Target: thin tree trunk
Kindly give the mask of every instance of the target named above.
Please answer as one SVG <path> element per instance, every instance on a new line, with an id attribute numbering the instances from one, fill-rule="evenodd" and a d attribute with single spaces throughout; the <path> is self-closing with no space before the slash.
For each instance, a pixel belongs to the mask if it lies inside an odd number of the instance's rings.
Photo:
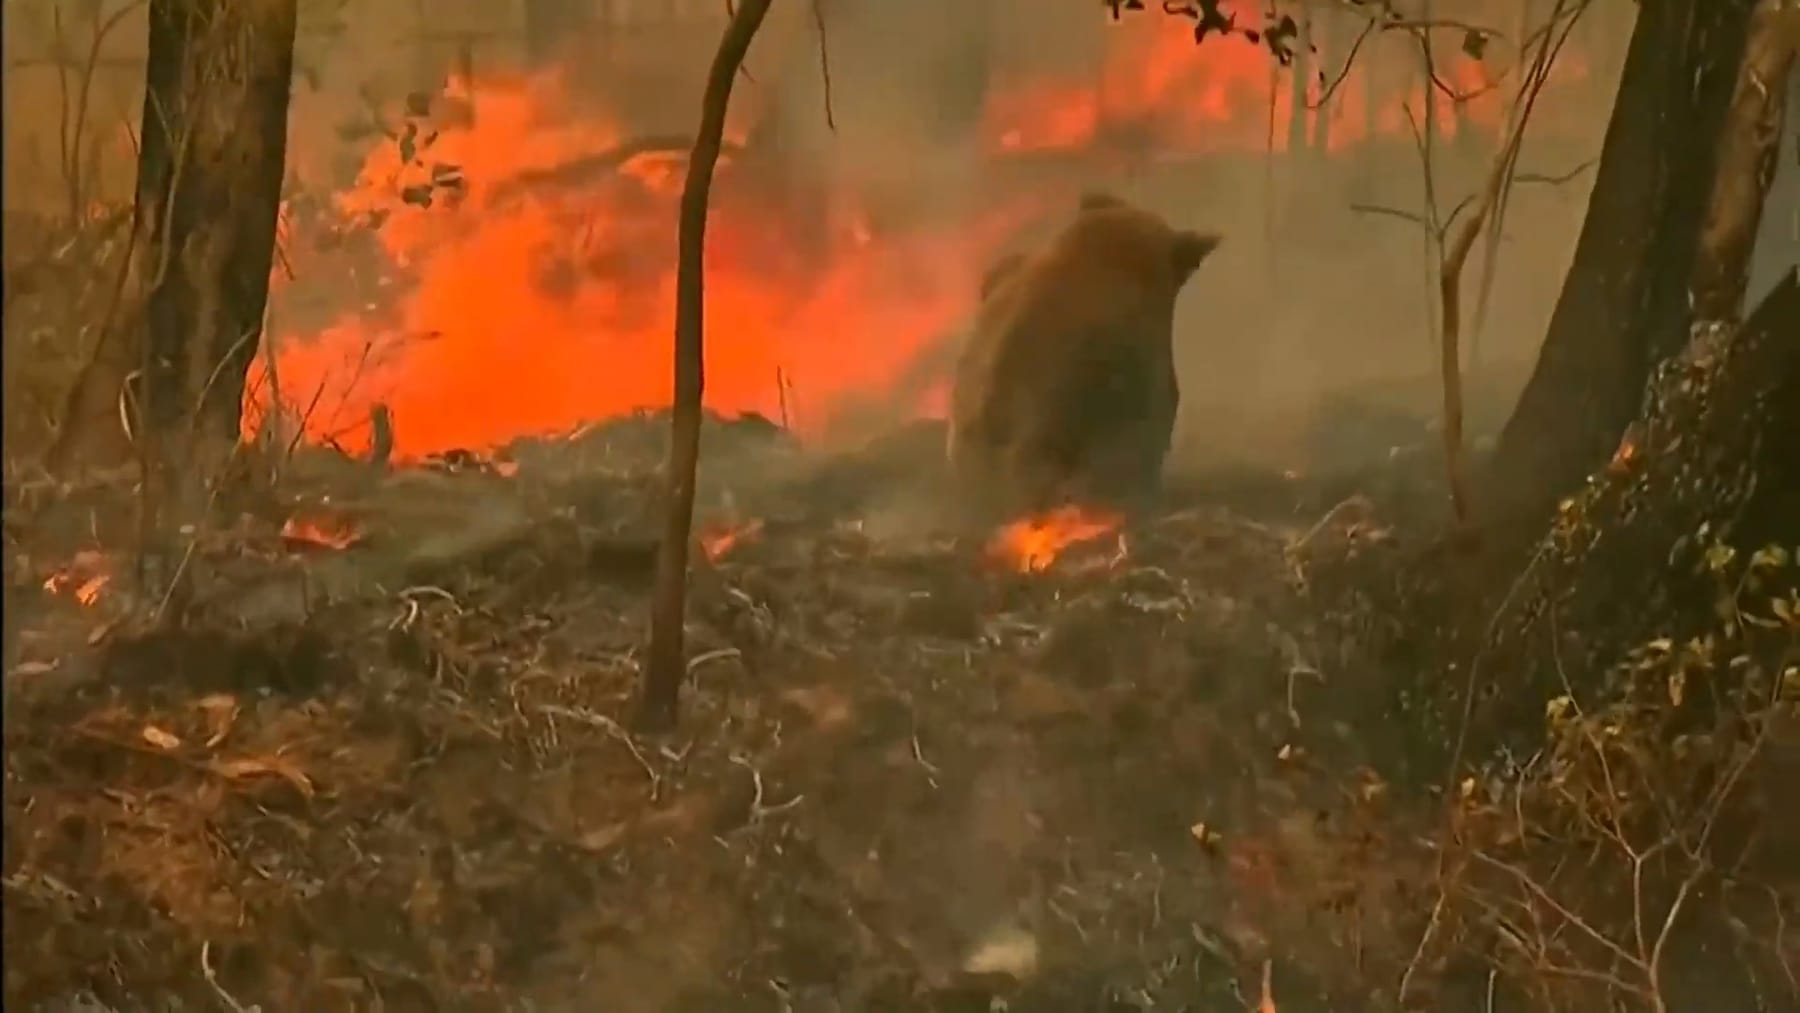
<path id="1" fill-rule="evenodd" d="M 704 383 L 704 247 L 710 192 L 733 85 L 752 42 L 769 9 L 771 0 L 739 0 L 709 71 L 695 144 L 689 161 L 679 212 L 678 265 L 671 445 L 666 468 L 668 499 L 664 530 L 658 554 L 652 609 L 650 640 L 645 662 L 638 720 L 646 730 L 668 729 L 676 722 L 681 684 L 686 674 L 684 626 L 688 561 L 696 486 Z"/>
<path id="2" fill-rule="evenodd" d="M 1487 232 L 1482 255 L 1480 278 L 1470 326 L 1468 369 L 1472 375 L 1478 374 L 1484 363 L 1483 349 L 1489 310 L 1498 272 L 1500 248 L 1504 233 L 1512 188 L 1512 179 L 1516 169 L 1519 151 L 1515 148 L 1511 153 L 1503 182 L 1494 207 L 1492 227 Z M 1534 0 L 1519 0 L 1519 19 L 1514 30 L 1522 48 L 1533 30 Z M 1526 62 L 1525 49 L 1521 48 L 1516 58 L 1522 67 Z M 1583 22 L 1591 23 L 1594 14 L 1587 12 L 1580 16 Z M 1560 12 L 1560 6 L 1552 4 L 1552 13 Z"/>
<path id="3" fill-rule="evenodd" d="M 1311 135 L 1308 118 L 1308 88 L 1309 72 L 1315 63 L 1310 56 L 1313 45 L 1313 14 L 1309 10 L 1301 10 L 1301 25 L 1299 35 L 1293 42 L 1293 58 L 1289 68 L 1290 78 L 1291 102 L 1287 141 L 1287 151 L 1291 177 L 1299 174 L 1309 160 L 1309 143 Z"/>
<path id="4" fill-rule="evenodd" d="M 1308 8 L 1309 34 L 1314 39 L 1313 60 L 1315 68 L 1325 68 L 1342 57 L 1335 52 L 1336 32 L 1335 10 L 1329 7 Z M 1318 108 L 1313 111 L 1311 146 L 1320 162 L 1326 160 L 1330 154 L 1331 111 L 1336 99 L 1324 95 L 1320 69 L 1314 69 L 1302 94 L 1311 88 L 1315 82 L 1319 82 Z"/>
<path id="5" fill-rule="evenodd" d="M 1420 112 L 1419 139 L 1422 179 L 1422 197 L 1421 220 L 1430 224 L 1421 230 L 1421 261 L 1424 284 L 1427 345 L 1436 351 L 1439 347 L 1440 308 L 1438 274 L 1443 259 L 1443 239 L 1435 230 L 1444 209 L 1439 206 L 1437 191 L 1438 167 L 1438 137 L 1437 94 L 1434 83 L 1436 71 L 1435 58 L 1430 32 L 1426 30 L 1417 39 L 1420 58 L 1422 108 Z M 1432 2 L 1426 0 L 1422 5 L 1422 20 L 1429 21 L 1433 18 Z"/>
<path id="6" fill-rule="evenodd" d="M 1748 42 L 1718 148 L 1718 161 L 1710 204 L 1701 232 L 1692 285 L 1695 320 L 1730 321 L 1739 318 L 1749 281 L 1750 265 L 1769 190 L 1781 152 L 1789 80 L 1800 41 L 1800 4 L 1790 0 L 1761 0 L 1751 20 Z"/>
<path id="7" fill-rule="evenodd" d="M 1385 61 L 1375 58 L 1383 53 L 1383 47 L 1378 44 L 1370 51 L 1370 58 L 1362 62 L 1362 66 L 1353 68 L 1352 72 L 1362 78 L 1365 92 L 1363 134 L 1364 143 L 1371 151 L 1376 150 L 1381 139 L 1379 110 L 1386 107 L 1388 81 L 1382 70 Z"/>
<path id="8" fill-rule="evenodd" d="M 1560 24 L 1561 34 L 1547 30 L 1540 38 L 1523 75 L 1506 133 L 1490 165 L 1484 187 L 1445 248 L 1439 270 L 1442 341 L 1439 355 L 1444 401 L 1442 425 L 1451 500 L 1458 525 L 1467 527 L 1471 521 L 1468 486 L 1462 453 L 1463 393 L 1460 344 L 1462 332 L 1461 281 L 1467 258 L 1483 229 L 1497 230 L 1501 224 L 1496 216 L 1537 100 L 1567 37 L 1579 21 L 1579 13 Z"/>
<path id="9" fill-rule="evenodd" d="M 1652 366 L 1682 346 L 1689 332 L 1688 294 L 1704 212 L 1712 191 L 1718 139 L 1743 53 L 1753 0 L 1642 0 L 1580 239 L 1535 369 L 1502 434 L 1488 473 L 1487 501 L 1525 527 L 1536 527 L 1557 500 L 1578 490 L 1588 473 L 1606 461 L 1638 410 Z"/>

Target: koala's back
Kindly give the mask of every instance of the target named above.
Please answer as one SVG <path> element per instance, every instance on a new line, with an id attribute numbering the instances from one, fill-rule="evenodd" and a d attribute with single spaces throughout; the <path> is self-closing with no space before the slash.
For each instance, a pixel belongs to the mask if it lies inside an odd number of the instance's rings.
<path id="1" fill-rule="evenodd" d="M 1096 443 L 1147 418 L 1172 426 L 1175 390 L 1171 345 L 1174 302 L 1184 279 L 1174 265 L 1178 233 L 1157 215 L 1121 204 L 1084 209 L 1044 251 L 1021 261 L 991 283 L 971 341 L 959 365 L 952 402 L 951 461 L 976 481 L 1010 484 L 1029 501 L 1042 500 L 1090 463 Z M 1142 471 L 1141 461 L 1123 470 Z"/>

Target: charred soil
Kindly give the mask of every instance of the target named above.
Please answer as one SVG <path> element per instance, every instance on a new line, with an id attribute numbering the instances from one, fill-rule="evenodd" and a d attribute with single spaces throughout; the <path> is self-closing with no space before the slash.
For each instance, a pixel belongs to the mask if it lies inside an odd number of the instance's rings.
<path id="1" fill-rule="evenodd" d="M 1260 995 L 1265 961 L 1282 1010 L 1341 1009 L 1365 992 L 1363 969 L 1404 958 L 1398 926 L 1417 854 L 1374 831 L 1384 786 L 1365 769 L 1349 722 L 1313 711 L 1320 681 L 1295 531 L 1201 503 L 1176 503 L 1123 529 L 1026 558 L 929 532 L 823 516 L 803 499 L 872 472 L 812 465 L 763 425 L 714 425 L 703 497 L 705 560 L 695 578 L 690 681 L 679 735 L 650 740 L 624 726 L 644 629 L 659 424 L 643 418 L 486 460 L 442 460 L 372 480 L 339 458 L 297 460 L 282 499 L 195 544 L 196 600 L 183 622 L 144 626 L 123 558 L 74 554 L 105 492 L 13 485 L 14 514 L 36 531 L 68 530 L 11 550 L 6 798 L 7 1002 L 34 1009 L 88 995 L 116 1008 L 463 1009 L 983 1009 L 997 996 L 1025 1009 L 1240 1009 Z"/>
<path id="2" fill-rule="evenodd" d="M 484 455 L 453 454 L 385 471 L 323 451 L 300 451 L 234 521 L 193 540 L 186 601 L 141 600 L 122 539 L 132 517 L 129 478 L 74 489 L 16 475 L 8 490 L 5 1001 L 21 1009 L 668 1010 L 989 1010 L 1334 1010 L 1391 1008 L 1403 980 L 1432 1008 L 1479 1008 L 1494 980 L 1482 960 L 1510 915 L 1453 917 L 1437 839 L 1447 719 L 1409 687 L 1436 671 L 1412 634 L 1440 620 L 1405 589 L 1421 555 L 1362 497 L 1335 504 L 1342 484 L 1257 476 L 1169 487 L 1159 507 L 1127 520 L 1053 516 L 979 540 L 937 530 L 923 518 L 942 441 L 925 432 L 822 461 L 758 418 L 707 423 L 681 730 L 652 738 L 627 727 L 645 631 L 666 420 L 641 416 Z M 1505 825 L 1486 792 L 1469 781 L 1469 826 Z"/>

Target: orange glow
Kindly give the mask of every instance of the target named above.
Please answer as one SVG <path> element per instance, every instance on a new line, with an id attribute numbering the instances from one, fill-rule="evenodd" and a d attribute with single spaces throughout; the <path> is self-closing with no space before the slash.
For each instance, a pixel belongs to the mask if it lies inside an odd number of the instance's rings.
<path id="1" fill-rule="evenodd" d="M 349 518 L 325 511 L 310 511 L 304 515 L 297 514 L 286 521 L 280 531 L 283 541 L 294 547 L 309 547 L 337 550 L 346 549 L 362 540 L 363 534 Z"/>
<path id="2" fill-rule="evenodd" d="M 755 520 L 746 524 L 721 528 L 701 535 L 700 542 L 703 551 L 708 560 L 715 563 L 719 561 L 744 542 L 754 539 L 762 531 L 763 521 Z"/>
<path id="3" fill-rule="evenodd" d="M 1067 548 L 1098 539 L 1116 530 L 1121 525 L 1121 518 L 1111 513 L 1088 511 L 1076 506 L 1064 506 L 1043 514 L 1026 517 L 1003 526 L 992 538 L 986 548 L 989 557 L 1022 573 L 1037 573 L 1047 570 Z"/>
<path id="4" fill-rule="evenodd" d="M 1189 28 L 1170 19 L 1143 17 L 1109 27 L 1112 39 L 1098 74 L 1078 83 L 1062 78 L 1030 80 L 1001 91 L 987 110 L 987 136 L 1002 151 L 1078 150 L 1104 145 L 1109 136 L 1121 139 L 1132 134 L 1154 140 L 1157 150 L 1175 152 L 1286 150 L 1295 106 L 1293 68 L 1279 66 L 1265 45 L 1237 36 L 1213 36 L 1196 46 Z M 1328 115 L 1328 148 L 1338 151 L 1369 139 L 1370 82 L 1363 66 L 1356 67 L 1325 96 L 1319 73 L 1334 81 L 1341 68 L 1343 53 L 1324 53 L 1310 58 L 1301 114 L 1309 137 L 1314 135 L 1319 115 Z M 1512 82 L 1493 89 L 1487 65 L 1459 54 L 1441 54 L 1437 73 L 1441 82 L 1466 100 L 1465 117 L 1490 132 L 1502 125 Z M 1408 134 L 1407 111 L 1421 109 L 1426 87 L 1419 79 L 1405 92 L 1383 97 L 1374 125 L 1380 134 L 1402 137 Z M 1438 88 L 1432 88 L 1441 135 L 1453 137 L 1458 127 L 1457 99 Z M 1247 26 L 1262 23 L 1261 4 L 1223 0 L 1221 8 Z"/>
<path id="5" fill-rule="evenodd" d="M 367 152 L 355 181 L 322 214 L 283 207 L 284 258 L 273 287 L 282 296 L 310 280 L 343 281 L 324 306 L 296 315 L 278 304 L 275 322 L 310 316 L 273 337 L 283 413 L 309 439 L 361 455 L 370 445 L 369 408 L 379 402 L 391 409 L 396 464 L 453 449 L 482 450 L 522 436 L 557 433 L 670 401 L 678 206 L 687 154 L 654 150 L 619 158 L 632 136 L 620 119 L 569 98 L 557 73 L 512 74 L 495 67 L 475 84 L 452 78 L 439 105 L 447 112 L 408 137 L 414 161 L 403 162 L 400 143 L 386 139 Z M 893 225 L 877 194 L 856 192 L 849 184 L 774 180 L 750 159 L 721 159 L 707 229 L 705 398 L 710 410 L 785 418 L 805 437 L 818 437 L 858 399 L 883 396 L 920 352 L 955 332 L 976 306 L 978 277 L 1021 224 L 1068 205 L 1077 180 L 1016 187 L 960 220 Z M 1044 151 L 1074 151 L 1098 165 L 1129 141 L 1140 157 L 1286 147 L 1294 73 L 1242 37 L 1211 38 L 1197 47 L 1180 19 L 1148 16 L 1105 27 L 1108 50 L 1097 72 L 1032 76 L 998 84 L 980 127 L 991 160 Z M 1330 104 L 1330 148 L 1342 149 L 1375 132 L 1403 139 L 1427 92 L 1420 80 L 1377 94 L 1360 68 L 1338 86 Z M 1443 135 L 1469 123 L 1495 131 L 1513 86 L 1511 80 L 1474 98 L 1458 118 L 1451 97 L 1433 91 Z M 256 433 L 268 412 L 272 385 L 259 358 L 247 383 L 245 433 Z M 1488 70 L 1477 61 L 1446 53 L 1439 76 L 1465 92 L 1483 87 Z M 942 382 L 907 407 L 917 415 L 941 415 L 947 393 Z M 1311 100 L 1319 96 L 1318 70 L 1335 76 L 1343 54 L 1325 53 L 1309 69 Z M 741 145 L 757 104 L 734 108 L 727 134 Z M 1246 23 L 1260 23 L 1260 8 L 1225 0 Z M 432 187 L 444 175 L 461 181 L 458 189 Z"/>
<path id="6" fill-rule="evenodd" d="M 473 108 L 473 116 L 443 127 L 417 166 L 402 164 L 397 143 L 382 144 L 368 156 L 354 188 L 337 196 L 335 212 L 349 223 L 376 217 L 385 298 L 310 335 L 287 335 L 278 340 L 278 373 L 287 412 L 305 417 L 307 435 L 357 453 L 369 445 L 368 408 L 381 401 L 392 410 L 397 461 L 454 448 L 480 448 L 668 403 L 672 386 L 676 219 L 685 155 L 640 154 L 608 170 L 603 159 L 624 137 L 612 124 L 577 118 L 555 76 L 507 77 L 494 73 L 472 92 L 455 80 L 448 90 Z M 822 257 L 803 247 L 773 201 L 756 201 L 755 181 L 722 164 L 708 229 L 706 402 L 713 411 L 779 413 L 778 368 L 792 383 L 790 410 L 801 428 L 822 426 L 843 399 L 877 390 L 922 346 L 945 335 L 973 304 L 980 267 L 1037 202 L 1024 198 L 977 221 L 875 236 L 859 212 L 826 231 Z M 457 166 L 466 188 L 420 207 L 400 201 L 400 191 L 427 183 L 433 162 Z M 245 431 L 254 432 L 267 407 L 262 362 L 250 379 Z"/>
<path id="7" fill-rule="evenodd" d="M 84 607 L 92 607 L 98 602 L 105 588 L 110 584 L 112 577 L 107 560 L 102 554 L 89 550 L 78 552 L 69 564 L 49 576 L 41 585 L 47 593 L 68 596 Z"/>
<path id="8" fill-rule="evenodd" d="M 107 574 L 99 574 L 85 581 L 75 589 L 74 596 L 77 601 L 84 606 L 91 607 L 97 602 L 103 589 L 110 583 L 111 576 Z"/>

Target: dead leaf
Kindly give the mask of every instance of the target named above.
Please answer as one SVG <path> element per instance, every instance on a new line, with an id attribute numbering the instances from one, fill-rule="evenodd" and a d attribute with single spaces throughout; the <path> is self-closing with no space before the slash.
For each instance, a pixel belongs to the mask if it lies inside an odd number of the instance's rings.
<path id="1" fill-rule="evenodd" d="M 1199 844 L 1210 854 L 1216 855 L 1222 839 L 1220 834 L 1204 822 L 1197 822 L 1190 827 L 1190 833 Z"/>
<path id="2" fill-rule="evenodd" d="M 1009 976 L 1018 981 L 1023 981 L 1030 977 L 1038 966 L 1038 945 L 1034 936 L 1018 928 L 1008 926 L 990 932 L 972 951 L 964 962 L 963 969 L 968 974 L 1001 974 Z"/>
<path id="3" fill-rule="evenodd" d="M 585 850 L 597 853 L 607 851 L 623 837 L 626 829 L 624 823 L 612 823 L 587 832 L 581 835 L 577 843 Z"/>
<path id="4" fill-rule="evenodd" d="M 7 673 L 9 677 L 28 677 L 46 674 L 55 670 L 59 667 L 58 662 L 52 661 L 29 661 L 21 663 L 13 668 Z"/>
<path id="5" fill-rule="evenodd" d="M 1368 803 L 1384 796 L 1387 791 L 1387 784 L 1372 772 L 1365 772 L 1365 776 L 1358 788 L 1358 794 L 1363 802 Z"/>
<path id="6" fill-rule="evenodd" d="M 220 693 L 209 695 L 199 700 L 195 704 L 205 715 L 209 732 L 205 745 L 209 749 L 217 747 L 230 733 L 240 712 L 239 703 L 233 695 Z"/>
<path id="7" fill-rule="evenodd" d="M 310 778 L 294 764 L 281 757 L 243 758 L 228 760 L 213 760 L 209 767 L 214 773 L 229 780 L 245 780 L 260 776 L 276 776 L 288 781 L 302 796 L 309 799 L 314 796 L 315 790 Z"/>

